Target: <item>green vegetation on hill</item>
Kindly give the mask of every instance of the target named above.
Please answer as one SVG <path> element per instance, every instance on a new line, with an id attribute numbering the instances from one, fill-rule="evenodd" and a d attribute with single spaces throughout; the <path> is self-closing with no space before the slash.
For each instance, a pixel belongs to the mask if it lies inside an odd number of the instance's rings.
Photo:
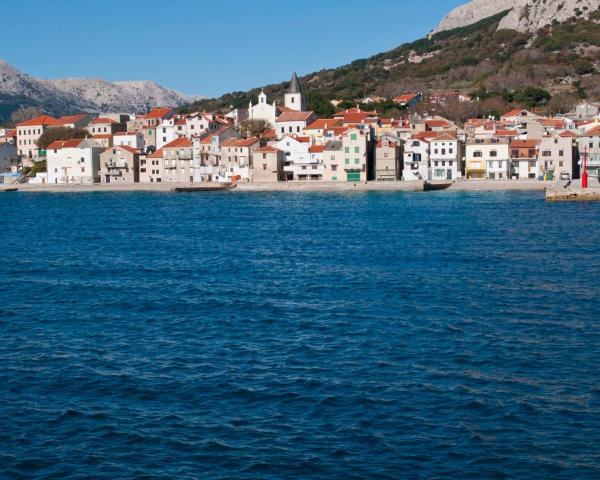
<path id="1" fill-rule="evenodd" d="M 300 79 L 308 100 L 308 107 L 321 116 L 330 115 L 333 110 L 329 102 L 333 99 L 345 100 L 354 105 L 367 95 L 380 95 L 390 98 L 402 92 L 459 89 L 465 93 L 480 92 L 479 98 L 496 101 L 495 107 L 501 109 L 510 104 L 521 104 L 529 106 L 545 106 L 556 111 L 562 110 L 567 103 L 583 97 L 600 98 L 600 84 L 598 80 L 600 56 L 600 10 L 590 20 L 572 19 L 565 23 L 547 26 L 535 35 L 508 30 L 497 30 L 499 22 L 509 12 L 504 12 L 469 26 L 439 33 L 427 38 L 404 44 L 393 50 L 355 61 L 339 68 L 324 70 L 308 75 Z M 255 102 L 260 90 L 254 89 L 247 92 L 233 92 L 216 99 L 201 100 L 183 110 L 223 110 L 233 107 L 247 107 L 249 101 Z M 289 82 L 267 86 L 265 92 L 269 98 L 281 104 Z M 399 113 L 390 105 L 381 105 L 383 113 Z M 483 114 L 494 109 L 485 108 L 469 114 Z"/>

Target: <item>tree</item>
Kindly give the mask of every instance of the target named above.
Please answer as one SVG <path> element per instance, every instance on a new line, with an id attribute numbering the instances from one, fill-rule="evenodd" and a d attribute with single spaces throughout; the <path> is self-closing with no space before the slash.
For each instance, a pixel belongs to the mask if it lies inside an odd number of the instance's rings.
<path id="1" fill-rule="evenodd" d="M 31 168 L 29 172 L 29 176 L 34 176 L 38 173 L 46 172 L 47 170 L 47 162 L 46 160 L 43 160 L 36 162 Z"/>
<path id="2" fill-rule="evenodd" d="M 240 124 L 240 131 L 241 135 L 245 138 L 252 137 L 257 137 L 261 135 L 266 129 L 272 128 L 270 123 L 266 120 L 262 119 L 247 119 Z"/>
<path id="3" fill-rule="evenodd" d="M 49 128 L 40 136 L 37 142 L 37 146 L 41 149 L 45 149 L 53 142 L 59 140 L 81 139 L 88 138 L 90 135 L 88 131 L 83 129 L 76 129 L 64 127 L 59 127 L 55 128 Z"/>

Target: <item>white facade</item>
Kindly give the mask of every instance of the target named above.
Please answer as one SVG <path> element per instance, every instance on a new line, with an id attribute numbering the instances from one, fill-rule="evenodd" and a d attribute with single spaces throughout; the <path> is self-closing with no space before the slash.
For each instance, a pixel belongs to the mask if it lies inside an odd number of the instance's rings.
<path id="1" fill-rule="evenodd" d="M 113 146 L 126 146 L 141 150 L 144 148 L 144 136 L 142 132 L 128 132 L 124 133 L 118 133 L 114 134 L 113 139 Z"/>
<path id="2" fill-rule="evenodd" d="M 460 144 L 456 138 L 451 138 L 443 136 L 431 140 L 430 145 L 430 159 L 429 180 L 457 180 L 461 175 L 461 151 Z"/>
<path id="3" fill-rule="evenodd" d="M 99 181 L 99 158 L 103 148 L 100 144 L 92 140 L 81 140 L 77 147 L 73 141 L 63 142 L 55 142 L 48 147 L 47 154 L 47 163 L 48 183 L 53 184 L 67 184 L 71 183 L 80 184 L 87 184 Z M 63 143 L 63 148 L 58 144 Z"/>
<path id="4" fill-rule="evenodd" d="M 178 137 L 175 131 L 175 120 L 172 118 L 168 119 L 164 119 L 156 128 L 156 146 L 157 150 L 161 148 L 170 143 Z"/>
<path id="5" fill-rule="evenodd" d="M 288 180 L 298 180 L 300 175 L 308 175 L 306 172 L 312 171 L 313 165 L 318 166 L 318 164 L 314 164 L 309 151 L 310 145 L 306 142 L 301 142 L 291 137 L 285 137 L 273 145 L 277 149 L 283 151 L 284 159 L 284 177 Z M 321 168 L 315 170 L 316 174 L 323 174 L 322 161 Z"/>
<path id="6" fill-rule="evenodd" d="M 430 146 L 428 142 L 424 140 L 416 138 L 409 138 L 404 147 L 403 159 L 404 161 L 404 167 L 402 177 L 404 181 L 424 180 L 428 178 L 429 157 L 430 153 Z"/>
<path id="7" fill-rule="evenodd" d="M 271 106 L 267 101 L 267 97 L 263 90 L 258 98 L 258 103 L 254 106 L 250 101 L 249 108 L 249 119 L 254 120 L 264 120 L 268 122 L 271 126 L 275 126 L 277 115 L 277 110 L 275 101 Z"/>

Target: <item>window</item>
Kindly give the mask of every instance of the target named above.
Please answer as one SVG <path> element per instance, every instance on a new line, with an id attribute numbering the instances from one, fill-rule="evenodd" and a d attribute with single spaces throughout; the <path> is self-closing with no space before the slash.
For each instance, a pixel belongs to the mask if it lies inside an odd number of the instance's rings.
<path id="1" fill-rule="evenodd" d="M 351 162 L 350 161 L 347 157 L 345 160 L 345 164 L 347 165 Z"/>
<path id="2" fill-rule="evenodd" d="M 360 151 L 360 147 L 354 147 L 354 153 L 359 153 Z"/>
<path id="3" fill-rule="evenodd" d="M 559 152 L 559 156 L 562 157 L 564 156 L 564 150 L 560 150 Z"/>
<path id="4" fill-rule="evenodd" d="M 441 150 L 441 154 L 444 155 L 446 154 L 446 149 L 444 148 L 442 149 Z"/>
<path id="5" fill-rule="evenodd" d="M 357 134 L 351 134 L 351 136 L 350 136 L 352 141 L 356 141 L 357 139 Z"/>
<path id="6" fill-rule="evenodd" d="M 267 168 L 267 164 L 263 164 L 263 170 L 266 170 Z"/>
<path id="7" fill-rule="evenodd" d="M 344 147 L 344 153 L 350 153 L 350 148 L 348 147 Z"/>
<path id="8" fill-rule="evenodd" d="M 337 176 L 332 176 L 332 181 L 337 181 Z"/>
<path id="9" fill-rule="evenodd" d="M 355 164 L 359 164 L 360 163 L 360 159 L 359 158 L 355 158 L 354 162 Z"/>
<path id="10" fill-rule="evenodd" d="M 473 153 L 473 157 L 476 158 L 481 158 L 483 155 L 481 151 L 476 151 Z"/>
<path id="11" fill-rule="evenodd" d="M 263 153 L 262 156 L 263 159 L 266 159 L 267 158 L 267 154 L 265 153 Z"/>
<path id="12" fill-rule="evenodd" d="M 386 151 L 384 154 L 384 158 L 388 158 L 389 155 Z"/>
<path id="13" fill-rule="evenodd" d="M 331 165 L 331 170 L 333 171 L 337 171 L 337 165 Z"/>
<path id="14" fill-rule="evenodd" d="M 549 151 L 543 151 L 542 154 L 543 157 L 549 157 L 551 156 L 551 152 Z"/>
<path id="15" fill-rule="evenodd" d="M 564 163 L 563 161 L 559 161 L 559 166 L 562 167 L 563 167 Z"/>

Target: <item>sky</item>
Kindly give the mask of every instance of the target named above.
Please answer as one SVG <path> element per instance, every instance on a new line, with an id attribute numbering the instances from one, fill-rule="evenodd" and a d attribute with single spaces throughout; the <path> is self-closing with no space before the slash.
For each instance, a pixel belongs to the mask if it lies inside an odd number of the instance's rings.
<path id="1" fill-rule="evenodd" d="M 225 93 L 288 80 L 294 70 L 303 75 L 325 68 L 335 67 L 391 49 L 405 42 L 423 37 L 453 8 L 467 0 L 221 0 L 2 0 L 2 41 L 0 45 L 0 59 L 33 76 L 42 78 L 91 77 L 112 81 L 125 80 L 152 80 L 166 87 L 191 95 L 218 96 Z"/>

